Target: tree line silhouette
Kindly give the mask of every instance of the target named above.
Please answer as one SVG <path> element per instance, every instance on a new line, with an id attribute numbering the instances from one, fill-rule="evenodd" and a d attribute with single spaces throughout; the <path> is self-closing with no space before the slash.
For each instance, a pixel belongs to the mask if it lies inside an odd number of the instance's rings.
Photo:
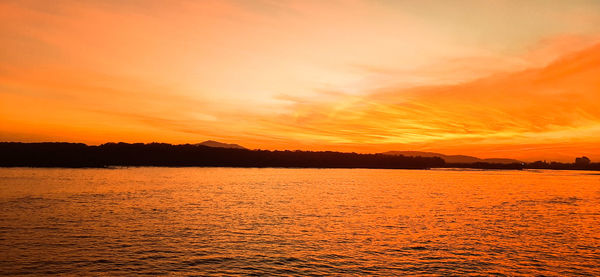
<path id="1" fill-rule="evenodd" d="M 600 170 L 600 163 L 593 163 L 586 157 L 582 157 L 580 158 L 576 158 L 575 162 L 573 163 L 548 162 L 544 161 L 538 161 L 527 164 L 527 168 L 534 169 L 545 169 L 568 170 Z"/>
<path id="2" fill-rule="evenodd" d="M 574 163 L 547 162 L 545 161 L 537 161 L 529 163 L 512 163 L 506 164 L 481 162 L 471 163 L 447 163 L 442 167 L 453 168 L 464 168 L 487 169 L 513 169 L 517 170 L 528 169 L 537 169 L 560 170 L 600 170 L 600 163 L 592 163 L 588 157 L 581 157 L 580 158 L 576 158 Z"/>
<path id="3" fill-rule="evenodd" d="M 81 143 L 36 143 L 0 142 L 0 167 L 99 167 L 122 166 L 182 166 L 233 167 L 287 167 L 310 168 L 367 168 L 400 169 L 457 168 L 498 169 L 545 169 L 568 170 L 600 170 L 600 163 L 593 163 L 586 157 L 577 158 L 574 163 L 565 163 L 538 161 L 530 163 L 518 163 L 506 164 L 479 162 L 475 163 L 447 163 L 440 157 L 413 157 L 398 155 L 349 153 L 326 151 L 277 151 L 222 148 L 188 144 L 174 145 L 163 143 L 108 143 L 97 146 L 91 146 Z"/>
<path id="4" fill-rule="evenodd" d="M 10 143 L 0 143 L 0 166 L 59 167 L 97 167 L 120 166 L 211 166 L 234 167 L 288 167 L 311 168 L 377 168 L 400 169 L 423 169 L 444 166 L 444 160 L 440 158 L 396 156 L 380 154 L 362 154 L 325 151 L 321 152 L 305 151 L 278 151 L 220 148 L 189 144 L 179 145 L 174 145 L 162 143 L 151 143 L 147 144 L 137 143 L 108 143 L 97 146 L 90 146 L 80 143 Z"/>

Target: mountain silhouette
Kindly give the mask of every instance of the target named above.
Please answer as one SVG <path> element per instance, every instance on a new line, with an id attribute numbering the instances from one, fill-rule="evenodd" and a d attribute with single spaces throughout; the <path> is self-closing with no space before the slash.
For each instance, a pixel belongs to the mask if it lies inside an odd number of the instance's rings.
<path id="1" fill-rule="evenodd" d="M 231 144 L 223 143 L 211 140 L 208 140 L 201 143 L 195 144 L 197 145 L 201 145 L 210 147 L 221 148 L 241 149 L 248 149 L 244 147 L 237 144 Z"/>
<path id="2" fill-rule="evenodd" d="M 439 153 L 432 152 L 410 151 L 389 151 L 381 154 L 392 155 L 399 155 L 413 157 L 438 157 L 443 159 L 447 163 L 458 163 L 462 164 L 483 163 L 504 164 L 523 163 L 520 161 L 512 159 L 496 158 L 481 159 L 476 157 L 464 155 L 447 155 Z"/>

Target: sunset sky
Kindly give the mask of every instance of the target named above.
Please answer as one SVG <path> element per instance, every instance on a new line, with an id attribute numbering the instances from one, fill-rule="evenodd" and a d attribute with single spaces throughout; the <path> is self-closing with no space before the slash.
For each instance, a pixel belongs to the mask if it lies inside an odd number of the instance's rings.
<path id="1" fill-rule="evenodd" d="M 196 143 L 209 139 L 243 145 L 249 148 L 351 151 L 369 153 L 397 150 L 411 150 L 473 155 L 483 158 L 503 157 L 530 161 L 540 159 L 566 161 L 584 155 L 600 162 L 600 1 L 484 1 L 395 1 L 391 0 L 297 1 L 262 0 L 216 1 L 111 1 L 0 1 L 0 141 L 61 141 L 99 144 L 112 141 L 139 142 Z"/>

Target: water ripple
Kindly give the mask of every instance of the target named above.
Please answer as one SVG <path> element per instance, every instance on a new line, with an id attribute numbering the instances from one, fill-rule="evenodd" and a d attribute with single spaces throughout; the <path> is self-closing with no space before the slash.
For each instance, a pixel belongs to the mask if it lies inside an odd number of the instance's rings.
<path id="1" fill-rule="evenodd" d="M 0 169 L 0 208 L 0 275 L 106 275 L 271 276 L 373 275 L 382 276 L 414 275 L 453 276 L 600 276 L 600 180 L 597 175 L 565 172 L 487 171 L 436 171 L 317 169 L 136 168 L 102 169 L 13 169 Z"/>

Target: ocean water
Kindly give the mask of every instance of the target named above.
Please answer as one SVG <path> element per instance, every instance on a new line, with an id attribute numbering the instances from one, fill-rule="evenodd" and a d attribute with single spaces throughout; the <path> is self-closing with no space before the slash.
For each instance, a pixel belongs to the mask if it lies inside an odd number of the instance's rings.
<path id="1" fill-rule="evenodd" d="M 109 169 L 52 169 L 0 168 L 0 274 L 11 275 L 205 275 L 244 276 L 389 275 L 489 275 L 600 276 L 600 173 L 577 171 L 493 171 L 423 170 L 319 169 L 166 168 L 145 167 Z"/>

